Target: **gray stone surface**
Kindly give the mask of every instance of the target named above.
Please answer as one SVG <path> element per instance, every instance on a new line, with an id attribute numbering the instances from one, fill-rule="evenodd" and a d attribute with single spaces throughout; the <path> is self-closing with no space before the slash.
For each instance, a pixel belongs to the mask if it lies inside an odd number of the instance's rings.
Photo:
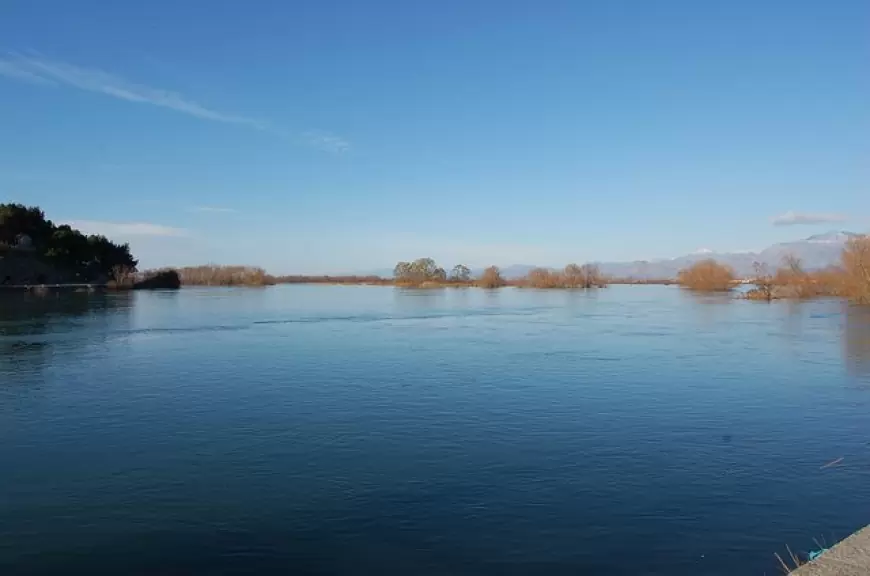
<path id="1" fill-rule="evenodd" d="M 835 545 L 814 561 L 806 564 L 791 573 L 794 576 L 870 576 L 870 526 L 868 526 Z"/>

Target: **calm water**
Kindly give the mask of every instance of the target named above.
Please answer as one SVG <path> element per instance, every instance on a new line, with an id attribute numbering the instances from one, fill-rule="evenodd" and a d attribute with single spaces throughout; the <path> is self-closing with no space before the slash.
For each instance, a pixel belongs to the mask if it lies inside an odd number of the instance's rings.
<path id="1" fill-rule="evenodd" d="M 772 553 L 815 548 L 812 538 L 831 542 L 870 522 L 870 312 L 833 302 L 767 304 L 694 297 L 668 287 L 615 287 L 595 293 L 459 290 L 406 292 L 387 287 L 296 287 L 209 290 L 0 300 L 0 573 L 109 574 L 603 574 L 720 575 L 779 573 Z M 820 467 L 842 456 L 839 466 Z"/>

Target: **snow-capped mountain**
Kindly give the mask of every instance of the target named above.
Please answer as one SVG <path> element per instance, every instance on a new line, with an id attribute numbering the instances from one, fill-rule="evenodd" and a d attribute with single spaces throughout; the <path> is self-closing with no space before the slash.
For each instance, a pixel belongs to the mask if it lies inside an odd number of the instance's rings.
<path id="1" fill-rule="evenodd" d="M 761 262 L 773 268 L 780 266 L 784 257 L 792 255 L 800 259 L 806 269 L 818 269 L 839 263 L 843 248 L 849 239 L 861 235 L 844 231 L 833 231 L 824 234 L 814 235 L 802 240 L 775 244 L 759 252 L 718 253 L 705 250 L 676 258 L 663 260 L 613 263 L 599 263 L 604 274 L 620 277 L 647 278 L 672 278 L 682 269 L 700 260 L 712 258 L 734 268 L 738 275 L 752 274 L 754 262 Z"/>

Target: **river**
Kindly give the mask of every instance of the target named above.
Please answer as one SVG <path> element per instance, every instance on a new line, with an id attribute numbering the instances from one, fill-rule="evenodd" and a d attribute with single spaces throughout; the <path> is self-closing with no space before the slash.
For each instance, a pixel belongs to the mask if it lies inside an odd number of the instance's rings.
<path id="1" fill-rule="evenodd" d="M 455 289 L 408 291 L 389 287 L 281 286 L 263 289 L 215 289 L 33 297 L 6 295 L 0 302 L 0 568 L 3 574 L 507 574 L 722 575 L 779 573 L 774 551 L 817 549 L 814 539 L 831 544 L 870 521 L 870 311 L 834 301 L 760 303 L 688 294 L 673 286 L 618 286 L 591 292 Z"/>

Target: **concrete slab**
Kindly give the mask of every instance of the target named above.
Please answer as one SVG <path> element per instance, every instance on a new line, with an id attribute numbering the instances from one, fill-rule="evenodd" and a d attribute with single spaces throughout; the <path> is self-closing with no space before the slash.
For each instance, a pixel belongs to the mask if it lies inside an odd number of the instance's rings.
<path id="1" fill-rule="evenodd" d="M 870 525 L 845 539 L 824 553 L 817 559 L 802 566 L 790 574 L 793 576 L 870 576 Z"/>

